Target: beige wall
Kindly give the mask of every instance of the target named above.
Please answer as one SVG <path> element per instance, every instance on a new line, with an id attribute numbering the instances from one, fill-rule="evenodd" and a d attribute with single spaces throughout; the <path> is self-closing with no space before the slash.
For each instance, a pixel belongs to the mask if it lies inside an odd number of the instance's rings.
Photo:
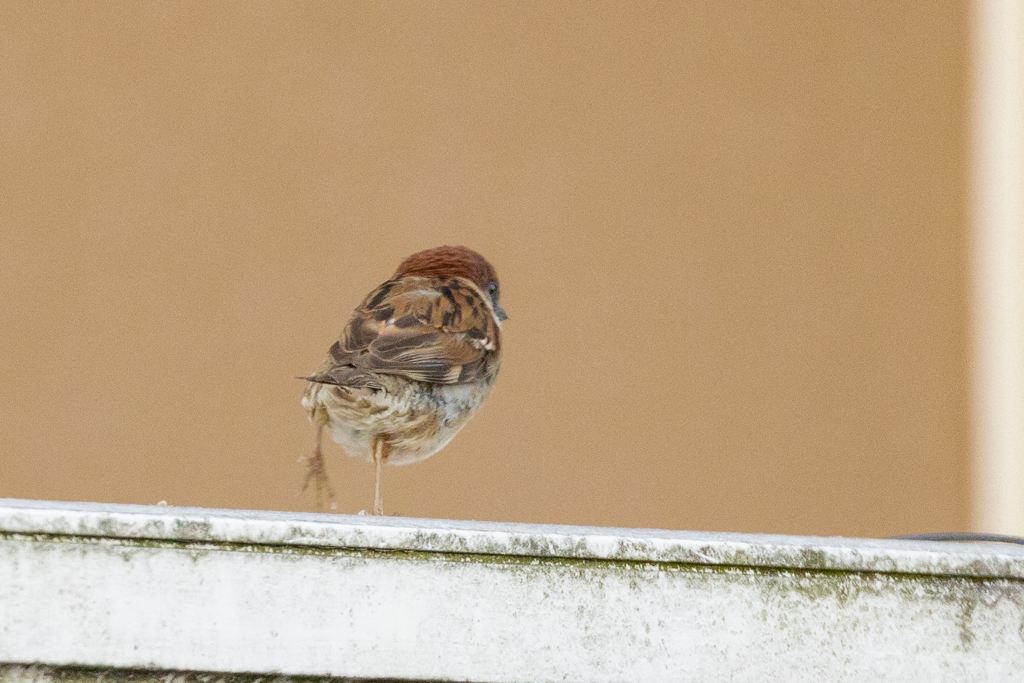
<path id="1" fill-rule="evenodd" d="M 483 411 L 443 453 L 421 464 L 386 470 L 387 506 L 405 515 L 723 530 L 868 535 L 967 528 L 969 517 L 965 252 L 966 7 L 958 2 L 893 3 L 223 3 L 0 3 L 0 338 L 0 496 L 310 510 L 312 497 L 295 498 L 313 434 L 298 403 L 304 385 L 292 377 L 315 370 L 354 306 L 410 252 L 443 243 L 463 243 L 482 251 L 498 267 L 508 311 L 503 372 Z M 373 467 L 341 456 L 332 443 L 330 467 L 343 513 L 370 507 Z"/>

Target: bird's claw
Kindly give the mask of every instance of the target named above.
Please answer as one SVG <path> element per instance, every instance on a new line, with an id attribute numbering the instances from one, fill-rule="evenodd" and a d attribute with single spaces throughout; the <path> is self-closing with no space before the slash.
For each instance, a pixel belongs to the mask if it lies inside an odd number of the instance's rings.
<path id="1" fill-rule="evenodd" d="M 322 453 L 316 452 L 312 458 L 304 458 L 307 463 L 307 472 L 301 489 L 298 495 L 300 495 L 308 489 L 312 482 L 314 485 L 316 504 L 316 508 L 319 512 L 324 510 L 324 493 L 328 500 L 333 500 L 334 496 L 334 492 L 330 485 L 329 478 L 327 474 Z"/>

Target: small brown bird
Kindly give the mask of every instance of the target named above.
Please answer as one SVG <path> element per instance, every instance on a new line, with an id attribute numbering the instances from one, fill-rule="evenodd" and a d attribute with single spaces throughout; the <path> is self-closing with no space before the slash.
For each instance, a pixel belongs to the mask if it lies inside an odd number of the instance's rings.
<path id="1" fill-rule="evenodd" d="M 323 464 L 322 438 L 325 427 L 350 456 L 371 459 L 377 468 L 373 514 L 382 516 L 381 473 L 383 464 L 405 465 L 424 459 L 441 450 L 471 418 L 489 394 L 501 365 L 500 324 L 507 316 L 500 303 L 500 287 L 494 268 L 479 254 L 463 246 L 444 246 L 416 253 L 403 261 L 392 277 L 369 294 L 352 315 L 339 340 L 334 343 L 320 372 L 310 377 L 302 402 L 318 432 L 303 491 L 314 481 L 319 510 L 324 492 L 333 497 Z"/>

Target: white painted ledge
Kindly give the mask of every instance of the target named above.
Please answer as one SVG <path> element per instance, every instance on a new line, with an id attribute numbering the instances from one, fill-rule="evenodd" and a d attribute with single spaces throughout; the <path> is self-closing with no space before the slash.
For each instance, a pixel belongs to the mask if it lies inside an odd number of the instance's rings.
<path id="1" fill-rule="evenodd" d="M 254 680 L 260 676 L 463 681 L 1024 681 L 1024 547 L 615 529 L 11 500 L 0 499 L 0 681 L 124 679 L 165 681 L 169 671 L 203 680 Z"/>

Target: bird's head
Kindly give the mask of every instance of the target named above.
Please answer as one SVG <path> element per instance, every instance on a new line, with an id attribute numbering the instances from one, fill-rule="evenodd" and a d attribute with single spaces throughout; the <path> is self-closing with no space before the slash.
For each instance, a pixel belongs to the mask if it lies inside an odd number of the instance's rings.
<path id="1" fill-rule="evenodd" d="M 466 279 L 472 282 L 484 293 L 489 296 L 498 321 L 509 318 L 500 303 L 500 285 L 495 270 L 481 254 L 463 246 L 441 246 L 413 254 L 403 261 L 395 272 L 394 277 L 410 276 L 429 277 L 457 277 Z"/>

